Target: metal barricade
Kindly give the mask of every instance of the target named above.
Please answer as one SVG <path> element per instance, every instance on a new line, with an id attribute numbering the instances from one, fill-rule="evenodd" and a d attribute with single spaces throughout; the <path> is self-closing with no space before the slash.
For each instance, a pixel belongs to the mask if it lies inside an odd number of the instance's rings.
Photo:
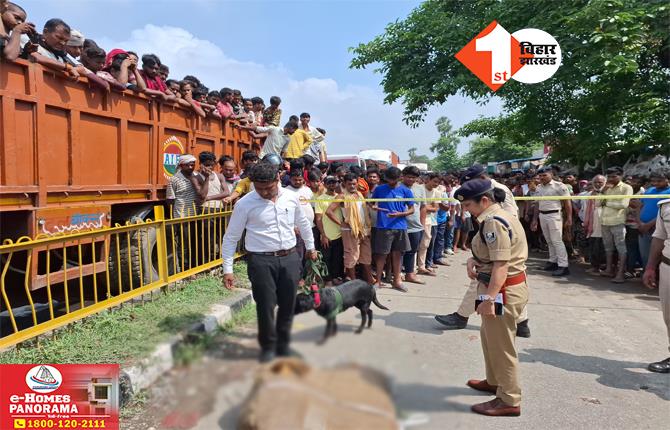
<path id="1" fill-rule="evenodd" d="M 103 229 L 53 236 L 39 236 L 34 239 L 23 237 L 16 241 L 6 240 L 0 247 L 0 289 L 2 297 L 0 305 L 0 349 L 16 344 L 152 292 L 169 284 L 215 267 L 222 263 L 220 246 L 231 212 L 230 206 L 204 210 L 199 214 L 178 218 L 165 218 L 164 206 L 155 206 L 154 218 Z M 31 285 L 29 281 L 34 274 L 38 274 L 42 288 Z"/>

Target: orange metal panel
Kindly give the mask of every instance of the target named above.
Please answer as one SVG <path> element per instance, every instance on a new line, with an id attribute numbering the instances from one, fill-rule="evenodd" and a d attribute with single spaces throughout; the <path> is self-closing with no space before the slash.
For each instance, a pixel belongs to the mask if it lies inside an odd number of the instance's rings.
<path id="1" fill-rule="evenodd" d="M 30 92 L 28 86 L 28 80 L 27 76 L 29 72 L 28 63 L 26 62 L 3 62 L 0 68 L 0 91 L 11 89 L 12 92 L 19 94 L 29 94 Z"/>
<path id="2" fill-rule="evenodd" d="M 126 92 L 122 93 L 114 93 L 110 95 L 110 101 L 112 112 L 116 115 L 121 117 L 132 118 L 133 121 L 151 121 L 151 100 L 133 93 Z"/>
<path id="3" fill-rule="evenodd" d="M 42 123 L 49 131 L 49 144 L 41 146 L 41 151 L 46 151 L 49 167 L 42 172 L 44 180 L 50 185 L 65 185 L 69 184 L 69 173 L 71 169 L 69 132 L 70 124 L 68 110 L 51 107 L 47 107 Z"/>
<path id="4" fill-rule="evenodd" d="M 147 125 L 128 122 L 127 135 L 127 151 L 125 180 L 122 183 L 126 185 L 151 183 L 151 170 L 147 167 L 151 165 L 151 147 L 154 143 L 152 138 L 153 136 L 152 127 Z"/>
<path id="5" fill-rule="evenodd" d="M 115 119 L 97 115 L 81 113 L 79 124 L 79 137 L 78 152 L 81 163 L 73 170 L 72 185 L 107 184 L 113 184 L 117 183 L 119 164 L 119 144 L 118 131 L 119 121 Z"/>
<path id="6" fill-rule="evenodd" d="M 90 86 L 85 78 L 75 82 L 69 81 L 58 72 L 44 69 L 38 65 L 21 60 L 13 63 L 2 61 L 0 65 L 0 190 L 4 208 L 41 208 L 101 202 L 128 202 L 151 201 L 163 195 L 167 179 L 175 172 L 178 156 L 184 153 L 197 154 L 206 149 L 218 155 L 229 154 L 239 161 L 241 152 L 252 147 L 250 135 L 232 127 L 232 122 L 209 118 L 201 119 L 188 109 L 172 104 L 160 103 L 153 99 L 131 91 L 106 93 Z"/>
<path id="7" fill-rule="evenodd" d="M 3 113 L 8 121 L 3 125 L 8 129 L 12 128 L 13 139 L 4 143 L 3 163 L 6 169 L 7 185 L 32 185 L 37 184 L 36 177 L 35 154 L 35 104 L 14 99 L 14 103 L 9 103 L 9 110 L 6 102 L 3 106 Z"/>

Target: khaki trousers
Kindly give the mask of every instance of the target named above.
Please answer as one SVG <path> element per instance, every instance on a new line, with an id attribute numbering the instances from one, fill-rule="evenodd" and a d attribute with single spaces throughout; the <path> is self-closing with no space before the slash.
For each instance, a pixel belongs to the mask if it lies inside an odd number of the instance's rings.
<path id="1" fill-rule="evenodd" d="M 663 263 L 661 263 L 659 267 L 659 296 L 661 304 L 662 312 L 665 323 L 668 336 L 669 350 L 670 352 L 670 265 Z"/>
<path id="2" fill-rule="evenodd" d="M 426 269 L 425 265 L 427 253 L 430 243 L 432 236 L 432 227 L 430 223 L 424 225 L 424 233 L 421 240 L 417 253 L 417 269 Z"/>
<path id="3" fill-rule="evenodd" d="M 457 312 L 462 317 L 468 318 L 476 312 L 475 305 L 475 301 L 477 298 L 477 293 L 479 281 L 472 279 L 467 289 L 460 306 Z M 516 322 L 519 323 L 524 321 L 528 319 L 527 306 L 524 306 Z"/>
<path id="4" fill-rule="evenodd" d="M 549 261 L 552 263 L 557 263 L 559 267 L 568 267 L 568 257 L 566 248 L 562 238 L 563 226 L 561 212 L 549 214 L 539 214 L 539 223 L 548 246 L 549 252 Z"/>
<path id="5" fill-rule="evenodd" d="M 482 316 L 482 322 L 480 334 L 486 369 L 486 380 L 489 384 L 498 386 L 496 396 L 508 405 L 519 406 L 521 402 L 521 390 L 518 375 L 518 356 L 515 346 L 517 319 L 528 301 L 528 289 L 525 283 L 506 287 L 504 292 L 505 296 L 504 315 L 500 316 Z M 487 290 L 486 286 L 480 283 L 478 288 L 479 294 L 486 294 Z"/>

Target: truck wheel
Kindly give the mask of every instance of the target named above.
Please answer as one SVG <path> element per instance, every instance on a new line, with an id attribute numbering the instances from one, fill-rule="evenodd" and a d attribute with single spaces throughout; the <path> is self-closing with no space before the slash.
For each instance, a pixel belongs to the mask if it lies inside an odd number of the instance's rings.
<path id="1" fill-rule="evenodd" d="M 130 290 L 131 286 L 135 288 L 155 282 L 159 279 L 158 268 L 157 243 L 156 239 L 157 233 L 156 227 L 137 230 L 130 234 L 130 242 L 126 234 L 119 234 L 112 237 L 110 244 L 110 260 L 109 265 L 111 288 L 113 294 L 118 294 L 118 282 L 120 273 L 121 284 L 124 292 Z M 172 260 L 171 244 L 168 248 L 168 274 L 174 274 L 170 264 Z M 117 241 L 119 250 L 117 255 Z"/>

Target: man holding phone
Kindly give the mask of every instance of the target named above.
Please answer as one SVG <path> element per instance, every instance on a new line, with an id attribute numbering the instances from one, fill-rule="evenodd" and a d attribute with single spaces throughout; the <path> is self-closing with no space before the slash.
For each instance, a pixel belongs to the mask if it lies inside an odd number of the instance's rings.
<path id="1" fill-rule="evenodd" d="M 518 218 L 503 209 L 495 200 L 493 183 L 487 179 L 474 179 L 464 183 L 454 195 L 479 223 L 479 230 L 473 238 L 471 247 L 473 255 L 467 262 L 468 277 L 479 280 L 476 304 L 476 312 L 482 316 L 481 335 L 486 371 L 486 380 L 468 380 L 467 385 L 476 390 L 496 394 L 496 399 L 472 406 L 472 412 L 492 416 L 520 416 L 521 391 L 518 378 L 518 357 L 515 345 L 518 318 L 529 300 L 525 274 L 528 251 L 524 230 Z"/>

